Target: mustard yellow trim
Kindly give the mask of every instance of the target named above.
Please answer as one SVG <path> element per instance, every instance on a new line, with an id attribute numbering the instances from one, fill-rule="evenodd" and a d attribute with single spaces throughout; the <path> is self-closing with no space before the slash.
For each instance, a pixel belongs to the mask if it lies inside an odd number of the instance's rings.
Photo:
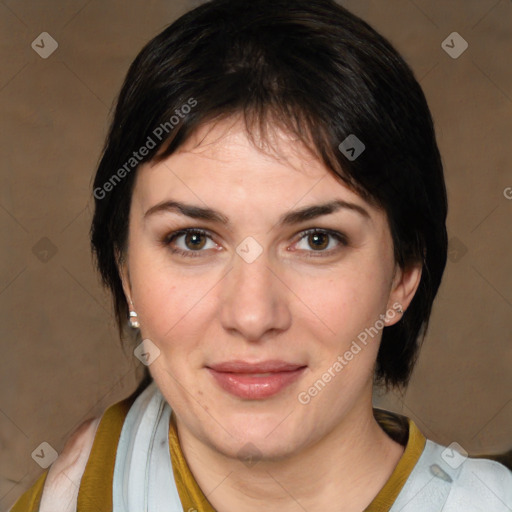
<path id="1" fill-rule="evenodd" d="M 86 512 L 97 510 L 108 512 L 112 511 L 112 493 L 113 475 L 118 444 L 122 428 L 127 414 L 135 398 L 128 398 L 113 405 L 106 410 L 98 426 L 89 458 L 81 482 L 78 497 L 77 512 Z M 409 430 L 405 451 L 387 482 L 364 512 L 388 512 L 392 506 L 410 475 L 425 447 L 426 439 L 412 420 L 408 419 Z M 193 510 L 200 512 L 216 512 L 203 493 L 192 474 L 181 449 L 177 429 L 175 416 L 172 412 L 169 431 L 169 443 L 174 477 L 184 511 Z M 40 502 L 48 469 L 27 492 L 19 498 L 10 512 L 38 512 Z"/>
<path id="2" fill-rule="evenodd" d="M 425 447 L 426 439 L 412 420 L 408 418 L 409 426 L 409 434 L 407 444 L 405 450 L 396 467 L 387 482 L 364 512 L 388 512 L 396 500 L 422 453 Z"/>
<path id="3" fill-rule="evenodd" d="M 111 512 L 113 505 L 112 495 L 113 477 L 117 449 L 122 427 L 128 412 L 135 398 L 130 397 L 109 407 L 104 413 L 96 431 L 94 442 L 91 451 L 80 485 L 77 503 L 77 512 L 87 512 L 94 511 Z"/>
<path id="4" fill-rule="evenodd" d="M 30 488 L 16 501 L 14 505 L 9 512 L 38 512 L 39 507 L 46 478 L 49 470 L 46 470 Z"/>
<path id="5" fill-rule="evenodd" d="M 412 420 L 408 418 L 409 429 L 408 438 L 405 450 L 396 467 L 387 482 L 364 512 L 388 512 L 405 484 L 425 447 L 426 439 Z M 209 502 L 198 485 L 190 470 L 180 447 L 174 413 L 172 413 L 170 425 L 169 440 L 174 476 L 181 502 L 185 511 L 191 509 L 200 512 L 216 512 Z"/>

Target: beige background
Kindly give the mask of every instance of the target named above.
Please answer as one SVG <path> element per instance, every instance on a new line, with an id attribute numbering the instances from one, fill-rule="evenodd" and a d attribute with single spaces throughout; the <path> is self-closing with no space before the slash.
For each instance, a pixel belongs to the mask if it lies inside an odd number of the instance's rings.
<path id="1" fill-rule="evenodd" d="M 25 0 L 0 0 L 1 63 L 0 80 L 2 183 L 0 190 L 1 263 L 0 288 L 2 339 L 0 410 L 0 510 L 6 510 L 42 471 L 30 455 L 44 440 L 60 452 L 70 432 L 86 418 L 133 392 L 138 361 L 119 347 L 108 296 L 103 292 L 91 264 L 88 235 L 91 212 L 91 180 L 107 128 L 111 106 L 129 65 L 143 44 L 197 2 L 153 0 L 149 1 L 51 0 L 36 3 Z M 512 50 L 512 2 L 508 0 L 345 0 L 341 2 L 391 40 L 413 68 L 426 93 L 436 124 L 439 144 L 443 156 L 449 197 L 448 227 L 452 251 L 434 310 L 430 330 L 411 384 L 405 396 L 376 397 L 375 403 L 413 417 L 426 436 L 446 445 L 456 441 L 472 454 L 512 449 L 512 238 L 511 234 L 512 200 L 507 200 L 503 191 L 512 185 L 512 75 L 510 65 Z M 452 59 L 440 45 L 455 30 L 470 44 L 458 59 Z M 30 45 L 44 31 L 58 41 L 58 50 L 43 60 Z"/>

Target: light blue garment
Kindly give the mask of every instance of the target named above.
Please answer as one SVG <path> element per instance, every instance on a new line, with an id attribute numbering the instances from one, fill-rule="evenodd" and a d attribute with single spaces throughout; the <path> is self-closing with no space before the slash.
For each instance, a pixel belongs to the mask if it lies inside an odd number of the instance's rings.
<path id="1" fill-rule="evenodd" d="M 427 439 L 425 448 L 395 502 L 389 512 L 512 512 L 512 472 L 500 463 L 487 459 L 477 459 L 469 457 L 454 467 L 446 462 L 446 447 Z"/>
<path id="2" fill-rule="evenodd" d="M 119 440 L 113 478 L 113 512 L 184 512 L 175 483 L 171 462 L 169 442 L 169 431 L 171 408 L 153 381 L 134 402 L 125 419 Z"/>
<path id="3" fill-rule="evenodd" d="M 120 437 L 116 458 L 113 481 L 113 512 L 184 512 L 173 475 L 168 437 L 171 408 L 153 381 L 135 401 L 127 414 Z M 512 472 L 502 465 L 492 460 L 467 458 L 452 467 L 445 461 L 447 448 L 428 439 L 424 450 L 395 502 L 389 512 L 512 512 Z"/>

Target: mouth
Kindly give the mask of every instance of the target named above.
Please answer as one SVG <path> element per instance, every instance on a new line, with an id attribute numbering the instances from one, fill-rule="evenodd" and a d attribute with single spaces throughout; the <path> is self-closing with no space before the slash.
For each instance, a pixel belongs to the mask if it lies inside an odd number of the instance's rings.
<path id="1" fill-rule="evenodd" d="M 277 394 L 301 377 L 307 366 L 275 360 L 264 361 L 259 363 L 250 363 L 243 361 L 237 360 L 211 365 L 206 367 L 221 389 L 237 397 L 252 400 L 268 398 Z"/>

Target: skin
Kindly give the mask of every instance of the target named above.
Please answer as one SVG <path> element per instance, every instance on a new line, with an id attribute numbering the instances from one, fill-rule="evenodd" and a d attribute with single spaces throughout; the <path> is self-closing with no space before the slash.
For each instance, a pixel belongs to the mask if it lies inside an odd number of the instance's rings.
<path id="1" fill-rule="evenodd" d="M 372 417 L 372 381 L 381 333 L 373 338 L 308 404 L 299 403 L 298 394 L 308 390 L 350 347 L 353 340 L 399 303 L 405 312 L 420 282 L 421 265 L 401 270 L 394 261 L 392 240 L 385 212 L 370 205 L 329 172 L 325 166 L 290 136 L 276 129 L 272 146 L 279 154 L 252 146 L 238 117 L 200 128 L 180 149 L 162 162 L 145 164 L 138 170 L 131 203 L 128 250 L 119 266 L 127 301 L 138 314 L 142 338 L 151 340 L 161 353 L 148 368 L 176 416 L 180 445 L 194 477 L 214 508 L 219 512 L 273 510 L 287 511 L 320 510 L 360 511 L 366 507 L 385 484 L 403 453 L 403 447 L 390 439 Z M 258 362 L 274 358 L 307 366 L 300 379 L 270 398 L 254 400 L 235 397 L 219 387 L 205 366 L 235 359 Z M 369 219 L 348 208 L 291 226 L 277 226 L 280 216 L 292 210 L 333 200 L 338 198 L 362 206 L 369 214 Z M 230 227 L 210 220 L 192 219 L 172 210 L 143 216 L 151 207 L 170 199 L 217 210 L 230 219 Z M 237 254 L 236 248 L 250 235 L 264 251 L 250 264 Z M 331 229 L 348 237 L 346 245 L 329 236 L 319 236 L 320 250 L 303 231 L 310 228 Z M 162 239 L 183 228 L 203 228 L 211 233 L 196 240 L 181 236 L 166 247 Z M 260 460 L 253 466 L 244 464 L 238 452 L 250 443 Z M 197 255 L 191 258 L 170 252 L 173 247 Z M 401 314 L 388 315 L 386 326 L 401 320 Z"/>

